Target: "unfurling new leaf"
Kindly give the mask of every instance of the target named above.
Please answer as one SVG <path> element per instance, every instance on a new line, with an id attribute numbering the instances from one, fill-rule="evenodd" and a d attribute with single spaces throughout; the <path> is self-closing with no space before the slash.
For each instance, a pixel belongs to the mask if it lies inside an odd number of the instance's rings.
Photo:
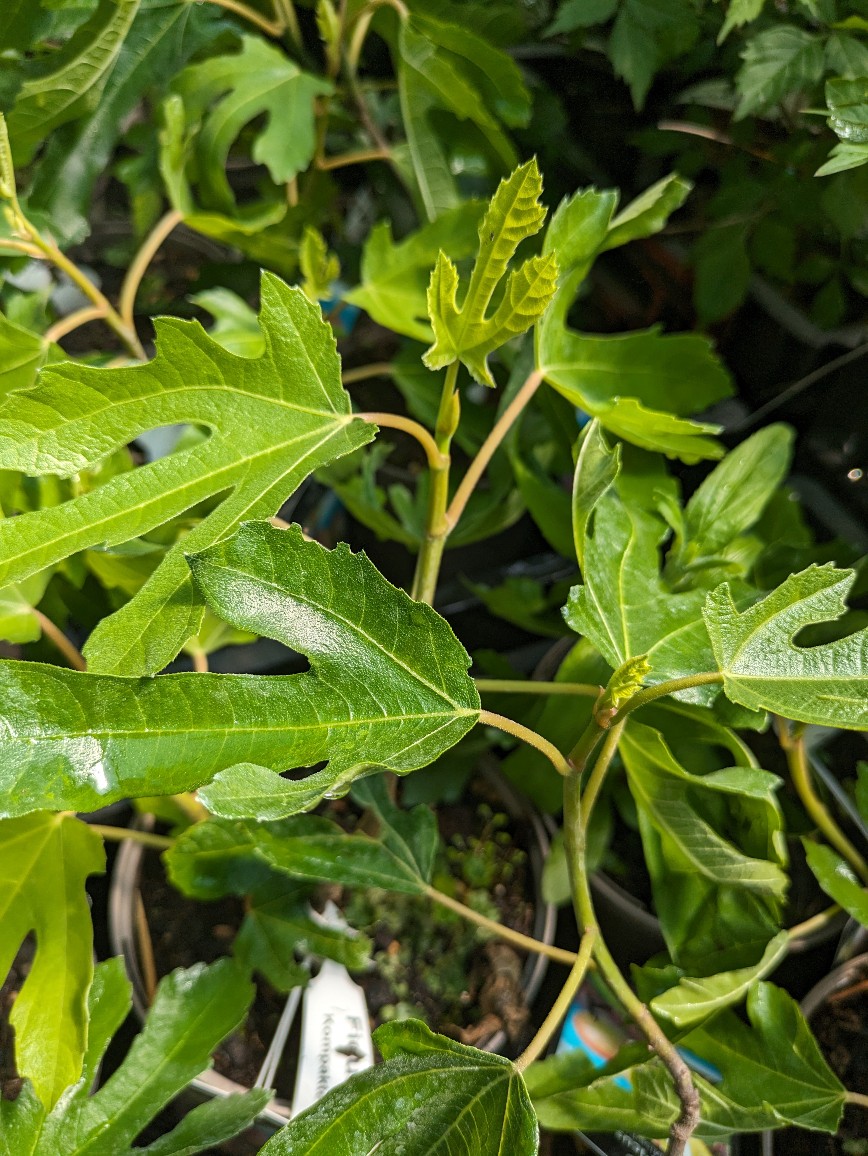
<path id="1" fill-rule="evenodd" d="M 459 274 L 453 262 L 441 250 L 428 288 L 428 308 L 435 340 L 424 356 L 425 364 L 434 371 L 460 359 L 477 381 L 490 386 L 496 385 L 486 361 L 489 354 L 512 338 L 526 331 L 540 318 L 554 295 L 559 269 L 554 253 L 531 258 L 507 275 L 502 297 L 491 315 L 487 315 L 494 296 L 520 243 L 540 230 L 547 210 L 538 202 L 543 188 L 536 161 L 530 160 L 500 184 L 479 227 L 479 251 L 462 304 L 458 305 Z"/>

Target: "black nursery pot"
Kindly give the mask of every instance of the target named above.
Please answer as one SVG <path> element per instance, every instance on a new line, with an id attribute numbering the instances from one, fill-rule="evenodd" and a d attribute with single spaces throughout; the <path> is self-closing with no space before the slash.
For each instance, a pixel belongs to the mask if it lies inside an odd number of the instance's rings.
<path id="1" fill-rule="evenodd" d="M 133 1008 L 140 1021 L 144 1021 L 148 1006 L 147 986 L 139 946 L 139 923 L 144 914 L 140 889 L 145 849 L 140 843 L 127 839 L 120 848 L 112 875 L 109 898 L 109 934 L 113 953 L 122 955 L 132 986 Z M 549 945 L 554 943 L 558 909 L 543 900 L 541 888 L 542 870 L 550 848 L 549 833 L 543 819 L 533 806 L 518 796 L 500 774 L 484 772 L 480 775 L 496 795 L 499 806 L 523 833 L 533 905 L 532 936 Z M 283 1126 L 290 1117 L 289 1104 L 275 1097 L 249 1133 L 230 1151 L 244 1153 L 256 1150 L 275 1129 Z M 187 1107 L 197 1098 L 223 1097 L 246 1090 L 244 1086 L 212 1069 L 203 1073 L 191 1084 Z M 545 955 L 531 954 L 524 961 L 521 984 L 526 1004 L 531 1006 L 544 980 L 549 961 Z M 476 1042 L 478 1046 L 490 1052 L 500 1052 L 508 1044 L 505 1032 L 500 1030 Z M 138 817 L 134 823 L 145 830 L 152 826 L 151 817 Z"/>
<path id="2" fill-rule="evenodd" d="M 815 1034 L 827 1061 L 848 1090 L 868 1094 L 868 953 L 855 957 L 838 967 L 813 988 L 802 1002 L 801 1007 Z M 868 1110 L 851 1105 L 847 1107 L 837 1136 L 794 1128 L 765 1133 L 762 1138 L 762 1156 L 847 1156 L 846 1143 L 865 1139 L 868 1134 Z"/>

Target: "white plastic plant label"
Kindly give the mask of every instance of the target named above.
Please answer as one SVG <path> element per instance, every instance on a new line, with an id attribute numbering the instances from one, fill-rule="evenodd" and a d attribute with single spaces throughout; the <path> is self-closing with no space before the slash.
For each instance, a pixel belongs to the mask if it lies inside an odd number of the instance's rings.
<path id="1" fill-rule="evenodd" d="M 301 1043 L 292 1108 L 293 1116 L 314 1104 L 327 1092 L 353 1075 L 373 1066 L 373 1048 L 364 991 L 350 978 L 346 968 L 336 962 L 325 960 L 316 976 L 311 979 L 305 990 L 303 1001 Z"/>

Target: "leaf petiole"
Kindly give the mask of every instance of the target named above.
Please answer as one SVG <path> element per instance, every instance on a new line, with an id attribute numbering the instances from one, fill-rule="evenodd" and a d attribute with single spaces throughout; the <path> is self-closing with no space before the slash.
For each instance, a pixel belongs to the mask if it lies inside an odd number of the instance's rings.
<path id="1" fill-rule="evenodd" d="M 528 1046 L 514 1062 L 516 1069 L 521 1073 L 542 1054 L 568 1012 L 572 1000 L 582 983 L 591 963 L 592 952 L 597 933 L 596 928 L 591 927 L 585 931 L 571 971 L 558 996 L 538 1031 Z"/>
<path id="2" fill-rule="evenodd" d="M 576 771 L 570 760 L 566 759 L 556 747 L 541 735 L 517 722 L 492 712 L 482 710 L 479 714 L 479 724 L 491 726 L 510 734 L 540 751 L 552 764 L 561 776 L 570 776 Z"/>
<path id="3" fill-rule="evenodd" d="M 475 682 L 478 690 L 482 693 L 509 693 L 539 695 L 573 695 L 597 698 L 602 689 L 598 686 L 582 683 L 524 680 L 475 678 Z"/>
<path id="4" fill-rule="evenodd" d="M 167 850 L 173 845 L 174 839 L 167 836 L 162 836 L 130 827 L 117 827 L 108 825 L 88 824 L 91 830 L 100 835 L 107 840 L 115 842 L 122 842 L 128 840 L 139 843 L 145 846 L 161 850 Z"/>

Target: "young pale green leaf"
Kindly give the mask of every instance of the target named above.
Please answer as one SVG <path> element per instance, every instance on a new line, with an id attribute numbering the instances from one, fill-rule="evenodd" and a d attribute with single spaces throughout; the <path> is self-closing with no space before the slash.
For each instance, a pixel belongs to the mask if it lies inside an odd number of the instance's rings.
<path id="1" fill-rule="evenodd" d="M 148 365 L 117 369 L 93 369 L 70 363 L 44 370 L 37 388 L 10 396 L 0 407 L 0 468 L 20 469 L 27 474 L 73 476 L 150 428 L 174 422 L 201 422 L 210 426 L 210 437 L 186 449 L 114 479 L 72 501 L 0 522 L 0 585 L 17 582 L 83 549 L 121 543 L 159 526 L 207 498 L 223 495 L 223 501 L 183 539 L 187 552 L 203 549 L 233 530 L 245 518 L 271 516 L 310 471 L 370 440 L 373 432 L 365 423 L 351 422 L 349 398 L 341 387 L 333 333 L 304 294 L 268 274 L 263 275 L 261 325 L 267 348 L 261 359 L 241 358 L 222 350 L 196 323 L 167 319 L 157 320 L 158 354 Z M 204 604 L 192 585 L 180 545 L 174 545 L 133 601 L 100 623 L 84 648 L 92 671 L 147 675 L 161 669 L 199 628 Z"/>
<path id="2" fill-rule="evenodd" d="M 621 210 L 611 221 L 600 251 L 605 251 L 633 241 L 655 235 L 662 230 L 672 213 L 681 207 L 691 192 L 692 184 L 673 172 L 652 185 Z"/>
<path id="3" fill-rule="evenodd" d="M 401 774 L 431 763 L 473 727 L 479 716 L 479 696 L 467 672 L 469 658 L 444 619 L 390 585 L 364 556 L 340 547 L 332 552 L 304 539 L 298 526 L 284 532 L 257 522 L 244 527 L 232 539 L 191 559 L 199 587 L 221 619 L 280 641 L 311 658 L 311 672 L 293 676 L 174 675 L 136 680 L 63 671 L 45 665 L 11 661 L 0 663 L 0 753 L 0 796 L 6 813 L 21 814 L 47 806 L 88 811 L 125 796 L 175 793 L 204 785 L 218 772 L 250 759 L 274 771 L 330 760 L 326 768 L 294 783 L 274 775 L 275 795 L 284 794 L 284 814 L 306 809 L 328 793 L 342 794 L 354 779 L 380 766 Z"/>
<path id="4" fill-rule="evenodd" d="M 189 300 L 212 315 L 216 323 L 209 329 L 209 336 L 229 352 L 243 357 L 260 358 L 266 351 L 265 339 L 259 325 L 257 314 L 242 297 L 230 290 L 222 287 L 215 287 L 190 296 Z"/>
<path id="5" fill-rule="evenodd" d="M 152 1149 L 132 1146 L 142 1129 L 207 1066 L 211 1052 L 241 1021 L 254 993 L 252 984 L 231 960 L 222 960 L 209 966 L 198 964 L 186 970 L 178 969 L 161 981 L 143 1029 L 135 1039 L 122 1064 L 92 1097 L 81 1084 L 69 1101 L 66 1096 L 45 1120 L 33 1156 L 130 1156 L 140 1152 L 173 1153 L 196 1152 L 228 1138 L 251 1121 L 269 1099 L 269 1092 L 259 1089 L 232 1100 L 233 1108 L 201 1111 L 194 1122 L 180 1124 L 177 1136 L 186 1137 L 186 1148 L 165 1137 Z"/>
<path id="6" fill-rule="evenodd" d="M 555 292 L 558 264 L 554 253 L 531 258 L 508 274 L 501 299 L 491 316 L 486 315 L 492 300 L 520 243 L 540 230 L 547 211 L 539 202 L 543 184 L 534 158 L 501 182 L 479 226 L 479 245 L 476 261 L 460 308 L 457 301 L 459 274 L 453 262 L 441 251 L 428 288 L 428 310 L 436 340 L 424 355 L 425 364 L 434 371 L 460 359 L 478 382 L 491 386 L 495 385 L 487 363 L 488 355 L 511 338 L 525 332 L 541 317 Z"/>
<path id="7" fill-rule="evenodd" d="M 245 894 L 275 871 L 300 881 L 340 883 L 347 886 L 372 887 L 419 895 L 426 886 L 414 863 L 407 863 L 382 842 L 361 834 L 349 835 L 329 820 L 307 815 L 295 816 L 266 826 L 254 820 L 211 820 L 193 825 L 180 835 L 165 856 L 172 883 L 184 893 L 200 898 L 216 898 L 227 893 Z M 267 868 L 264 876 L 260 864 Z"/>
<path id="8" fill-rule="evenodd" d="M 259 972 L 279 991 L 285 992 L 308 981 L 309 974 L 306 968 L 295 960 L 296 955 L 312 954 L 318 957 L 332 959 L 351 969 L 360 970 L 370 966 L 371 942 L 367 937 L 329 926 L 313 917 L 309 904 L 311 887 L 282 878 L 273 878 L 252 890 L 245 898 L 245 917 L 233 944 L 233 955 L 243 965 Z"/>
<path id="9" fill-rule="evenodd" d="M 45 591 L 54 570 L 50 568 L 19 583 L 10 585 L 0 589 L 0 639 L 19 644 L 34 641 L 40 637 L 42 628 L 40 621 L 34 612 Z"/>
<path id="10" fill-rule="evenodd" d="M 868 161 L 868 143 L 854 144 L 840 141 L 830 152 L 829 157 L 825 163 L 816 170 L 815 176 L 825 176 L 859 167 Z"/>
<path id="11" fill-rule="evenodd" d="M 756 709 L 765 709 L 794 720 L 856 730 L 868 728 L 868 628 L 832 642 L 805 648 L 792 641 L 804 627 L 838 618 L 847 610 L 845 599 L 855 577 L 854 571 L 837 570 L 833 565 L 813 566 L 791 577 L 761 601 L 739 613 L 726 582 L 708 595 L 703 613 L 726 694 L 732 701 Z"/>
<path id="12" fill-rule="evenodd" d="M 374 227 L 364 246 L 361 263 L 361 285 L 344 296 L 345 300 L 362 308 L 381 325 L 422 342 L 430 342 L 433 335 L 428 317 L 427 288 L 431 268 L 442 249 L 456 261 L 474 255 L 478 240 L 477 230 L 483 210 L 482 202 L 468 201 L 447 212 L 398 243 L 393 242 L 391 223 L 385 220 Z"/>
<path id="13" fill-rule="evenodd" d="M 803 840 L 808 866 L 825 892 L 854 919 L 868 927 L 868 891 L 859 881 L 847 863 L 828 846 L 805 839 Z"/>
<path id="14" fill-rule="evenodd" d="M 830 116 L 827 122 L 829 126 L 843 142 L 854 144 L 868 144 L 868 77 L 863 76 L 855 79 L 838 78 L 827 80 L 825 88 L 826 102 L 830 112 Z"/>
<path id="15" fill-rule="evenodd" d="M 701 1117 L 696 1136 L 712 1143 L 742 1132 L 755 1132 L 790 1124 L 835 1134 L 845 1103 L 845 1090 L 826 1063 L 797 1004 L 788 994 L 769 983 L 759 983 L 749 993 L 747 1003 L 749 1025 L 727 1009 L 716 1016 L 708 1028 L 693 1029 L 679 1043 L 719 1070 L 722 1079 L 713 1085 L 701 1076 L 693 1075 L 701 1101 Z M 624 1076 L 584 1070 L 581 1087 L 570 1056 L 556 1056 L 528 1069 L 527 1080 L 537 1115 L 544 1126 L 560 1130 L 588 1129 L 637 1131 L 646 1136 L 664 1137 L 681 1108 L 672 1081 L 657 1058 L 641 1064 L 637 1049 L 631 1044 L 624 1059 L 629 1066 L 629 1086 L 624 1088 Z M 625 1066 L 615 1061 L 609 1069 Z"/>
<path id="16" fill-rule="evenodd" d="M 49 136 L 35 169 L 28 197 L 28 209 L 37 211 L 50 221 L 52 234 L 62 247 L 84 240 L 90 230 L 89 217 L 95 183 L 109 167 L 119 138 L 131 113 L 146 92 L 158 91 L 180 73 L 187 61 L 226 27 L 217 6 L 144 0 L 139 6 L 132 23 L 123 38 L 113 66 L 100 91 L 99 99 L 88 115 L 69 122 Z"/>
<path id="17" fill-rule="evenodd" d="M 80 1078 L 87 1041 L 86 1001 L 93 974 L 93 938 L 89 907 L 84 885 L 88 875 L 103 872 L 105 860 L 100 838 L 83 823 L 71 816 L 41 813 L 0 822 L 0 977 L 5 977 L 26 935 L 36 932 L 37 948 L 34 964 L 13 1005 L 9 1020 L 16 1033 L 16 1063 L 20 1074 L 29 1079 L 45 1108 L 52 1109 L 65 1089 Z"/>
<path id="18" fill-rule="evenodd" d="M 748 530 L 757 522 L 766 506 L 781 485 L 788 471 L 792 453 L 793 431 L 784 425 L 771 425 L 748 438 L 729 453 L 696 490 L 685 508 L 682 533 L 667 563 L 667 573 L 677 579 L 679 572 L 695 571 L 710 567 L 736 537 Z"/>
<path id="19" fill-rule="evenodd" d="M 340 276 L 340 262 L 336 254 L 330 253 L 325 239 L 317 229 L 306 225 L 299 250 L 299 267 L 303 278 L 301 287 L 311 301 L 324 300 L 330 296 L 333 283 Z"/>
<path id="20" fill-rule="evenodd" d="M 90 111 L 96 104 L 139 7 L 140 0 L 100 0 L 93 14 L 41 69 L 25 80 L 7 117 L 10 138 L 17 166 L 24 165 L 32 159 L 37 147 L 54 129 Z"/>
<path id="21" fill-rule="evenodd" d="M 431 221 L 462 203 L 450 167 L 444 139 L 440 136 L 433 118 L 445 110 L 462 121 L 470 121 L 481 132 L 487 147 L 507 170 L 515 165 L 517 156 L 501 124 L 524 125 L 530 114 L 530 97 L 516 62 L 465 25 L 460 26 L 414 12 L 400 24 L 396 68 L 402 116 L 413 170 L 426 214 Z"/>
<path id="22" fill-rule="evenodd" d="M 386 848 L 405 863 L 424 882 L 430 882 L 439 838 L 436 816 L 427 805 L 421 804 L 409 810 L 405 810 L 395 805 L 390 796 L 383 775 L 367 777 L 354 785 L 352 793 L 354 800 L 374 812 L 381 825 L 379 836 Z"/>
<path id="23" fill-rule="evenodd" d="M 315 150 L 314 99 L 333 92 L 329 82 L 304 72 L 282 52 L 258 37 L 244 36 L 238 54 L 213 57 L 185 68 L 172 87 L 182 98 L 189 120 L 201 123 L 195 138 L 196 172 L 203 201 L 208 207 L 231 213 L 236 209 L 235 198 L 224 171 L 229 151 L 239 134 L 256 118 L 266 117 L 265 126 L 253 137 L 252 159 L 267 168 L 274 183 L 284 184 L 309 166 Z"/>
<path id="24" fill-rule="evenodd" d="M 338 1151 L 344 1156 L 449 1156 L 533 1156 L 538 1150 L 538 1126 L 522 1078 L 510 1061 L 436 1035 L 417 1020 L 384 1025 L 375 1032 L 375 1041 L 386 1062 L 353 1077 L 330 1092 L 274 1136 L 263 1149 L 263 1156 L 329 1156 Z"/>
<path id="25" fill-rule="evenodd" d="M 598 501 L 610 489 L 620 470 L 620 444 L 610 450 L 602 433 L 599 421 L 595 418 L 583 432 L 578 443 L 572 491 L 572 528 L 575 553 L 581 569 L 585 567 L 585 548 L 590 520 Z"/>
<path id="26" fill-rule="evenodd" d="M 769 976 L 787 955 L 789 940 L 787 932 L 781 931 L 769 943 L 759 961 L 751 966 L 702 978 L 684 977 L 675 986 L 652 1000 L 650 1005 L 653 1012 L 664 1017 L 680 1029 L 697 1026 L 722 1009 L 743 1000 L 756 982 Z"/>
<path id="27" fill-rule="evenodd" d="M 561 203 L 546 232 L 543 253 L 556 254 L 561 271 L 554 300 L 536 328 L 536 357 L 538 369 L 558 392 L 619 436 L 643 447 L 689 461 L 722 456 L 718 444 L 705 435 L 716 433 L 718 428 L 685 420 L 686 415 L 703 409 L 731 392 L 729 378 L 712 353 L 708 341 L 693 334 L 664 336 L 656 329 L 613 337 L 581 334 L 567 327 L 567 316 L 577 292 L 597 254 L 622 238 L 644 234 L 663 222 L 665 210 L 676 205 L 671 190 L 678 190 L 675 177 L 671 185 L 652 189 L 612 221 L 618 194 L 588 189 Z M 650 195 L 657 189 L 661 191 L 657 201 Z"/>
<path id="28" fill-rule="evenodd" d="M 742 55 L 743 63 L 736 77 L 736 88 L 740 99 L 735 114 L 737 120 L 754 113 L 767 111 L 791 93 L 804 91 L 819 81 L 823 71 L 823 42 L 821 37 L 790 24 L 780 23 L 757 34 L 748 41 Z"/>

